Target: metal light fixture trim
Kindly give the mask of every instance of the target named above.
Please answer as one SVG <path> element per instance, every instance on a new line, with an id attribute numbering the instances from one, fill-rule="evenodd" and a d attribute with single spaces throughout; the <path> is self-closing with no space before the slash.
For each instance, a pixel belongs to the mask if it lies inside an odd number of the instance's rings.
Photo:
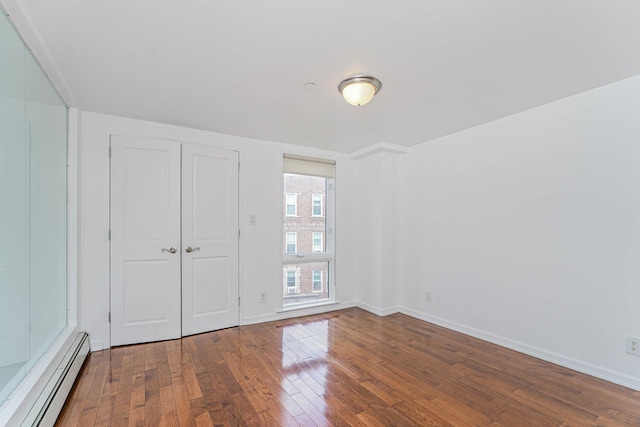
<path id="1" fill-rule="evenodd" d="M 380 80 L 370 75 L 355 75 L 344 80 L 338 85 L 338 89 L 348 103 L 355 106 L 361 106 L 366 104 L 371 101 L 376 94 L 381 90 L 382 84 Z"/>

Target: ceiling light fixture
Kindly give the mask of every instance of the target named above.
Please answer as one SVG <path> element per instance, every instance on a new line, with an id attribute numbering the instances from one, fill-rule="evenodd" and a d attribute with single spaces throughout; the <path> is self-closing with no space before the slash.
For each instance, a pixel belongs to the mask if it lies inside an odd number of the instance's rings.
<path id="1" fill-rule="evenodd" d="M 344 80 L 339 84 L 338 89 L 348 103 L 354 106 L 361 106 L 366 104 L 371 101 L 376 94 L 381 90 L 382 86 L 381 81 L 374 77 L 367 75 L 355 75 Z"/>

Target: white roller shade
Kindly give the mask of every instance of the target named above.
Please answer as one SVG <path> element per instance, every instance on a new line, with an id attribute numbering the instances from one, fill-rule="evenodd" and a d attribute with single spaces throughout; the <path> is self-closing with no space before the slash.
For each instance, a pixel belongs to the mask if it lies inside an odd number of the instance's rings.
<path id="1" fill-rule="evenodd" d="M 320 159 L 284 154 L 283 165 L 284 173 L 306 175 L 330 178 L 334 178 L 334 169 L 335 161 L 331 160 Z"/>

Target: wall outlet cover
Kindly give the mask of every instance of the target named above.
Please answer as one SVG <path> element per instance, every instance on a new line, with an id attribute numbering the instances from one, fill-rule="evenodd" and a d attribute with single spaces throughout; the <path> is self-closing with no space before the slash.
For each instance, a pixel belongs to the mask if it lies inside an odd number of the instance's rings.
<path id="1" fill-rule="evenodd" d="M 628 336 L 626 340 L 626 352 L 633 355 L 640 356 L 640 338 L 632 337 Z"/>

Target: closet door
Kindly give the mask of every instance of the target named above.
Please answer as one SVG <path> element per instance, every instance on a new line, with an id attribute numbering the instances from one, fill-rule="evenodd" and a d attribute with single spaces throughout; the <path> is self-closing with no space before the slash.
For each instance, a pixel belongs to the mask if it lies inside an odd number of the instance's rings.
<path id="1" fill-rule="evenodd" d="M 111 136 L 111 251 L 111 346 L 178 338 L 181 334 L 180 211 L 180 144 L 157 140 L 118 136 Z"/>
<path id="2" fill-rule="evenodd" d="M 183 144 L 182 153 L 182 326 L 182 336 L 234 326 L 238 324 L 238 152 L 190 144 Z"/>

